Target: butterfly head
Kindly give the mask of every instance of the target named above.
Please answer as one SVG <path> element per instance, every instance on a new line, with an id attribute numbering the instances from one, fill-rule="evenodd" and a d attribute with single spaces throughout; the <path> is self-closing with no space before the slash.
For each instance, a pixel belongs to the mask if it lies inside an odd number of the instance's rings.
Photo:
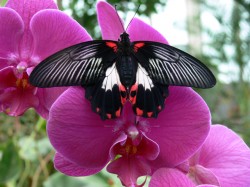
<path id="1" fill-rule="evenodd" d="M 129 33 L 128 35 L 128 33 L 124 31 L 120 36 L 120 41 L 123 43 L 130 43 Z"/>

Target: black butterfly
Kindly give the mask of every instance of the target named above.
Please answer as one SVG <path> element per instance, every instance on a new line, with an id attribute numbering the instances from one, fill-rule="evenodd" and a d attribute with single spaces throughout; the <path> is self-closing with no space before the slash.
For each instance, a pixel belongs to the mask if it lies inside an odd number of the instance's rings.
<path id="1" fill-rule="evenodd" d="M 42 61 L 32 72 L 29 79 L 30 83 L 35 86 L 40 87 L 75 86 L 81 86 L 85 88 L 85 97 L 91 102 L 92 110 L 100 115 L 102 119 L 109 119 L 119 117 L 125 101 L 130 101 L 133 106 L 133 109 L 136 115 L 146 117 L 157 117 L 158 113 L 164 108 L 164 103 L 165 99 L 168 95 L 168 85 L 183 86 L 187 86 L 199 88 L 208 88 L 213 87 L 216 83 L 216 79 L 209 69 L 197 59 L 182 51 L 169 45 L 156 42 L 144 41 L 140 41 L 130 42 L 129 35 L 125 32 L 120 35 L 119 41 L 105 40 L 98 40 L 85 42 L 74 45 L 58 52 Z"/>

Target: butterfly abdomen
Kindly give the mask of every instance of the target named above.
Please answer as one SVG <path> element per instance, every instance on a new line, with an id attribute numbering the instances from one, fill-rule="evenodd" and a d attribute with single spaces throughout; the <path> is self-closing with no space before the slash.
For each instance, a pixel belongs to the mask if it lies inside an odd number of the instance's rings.
<path id="1" fill-rule="evenodd" d="M 119 74 L 121 82 L 126 88 L 130 87 L 134 84 L 136 75 L 137 67 L 138 66 L 136 62 L 135 62 L 131 56 L 123 55 L 125 56 L 121 56 L 119 60 L 117 62 L 117 67 Z"/>

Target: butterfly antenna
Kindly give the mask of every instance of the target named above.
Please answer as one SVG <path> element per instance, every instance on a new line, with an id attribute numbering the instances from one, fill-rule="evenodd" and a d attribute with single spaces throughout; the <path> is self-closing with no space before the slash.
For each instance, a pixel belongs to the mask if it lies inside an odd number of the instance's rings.
<path id="1" fill-rule="evenodd" d="M 125 30 L 122 22 L 118 13 L 117 6 L 116 4 L 115 7 L 116 13 L 122 27 L 125 33 Z"/>
<path id="2" fill-rule="evenodd" d="M 137 9 L 134 14 L 134 15 L 127 26 L 126 30 L 125 30 L 126 32 L 128 28 L 131 23 L 138 12 L 140 7 L 140 4 Z"/>

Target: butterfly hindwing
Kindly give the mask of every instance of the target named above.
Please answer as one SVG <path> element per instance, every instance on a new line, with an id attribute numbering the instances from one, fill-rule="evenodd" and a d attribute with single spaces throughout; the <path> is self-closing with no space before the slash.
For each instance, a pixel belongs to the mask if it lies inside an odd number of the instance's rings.
<path id="1" fill-rule="evenodd" d="M 91 41 L 78 44 L 75 45 L 58 52 L 42 61 L 32 72 L 29 79 L 32 85 L 39 87 L 45 87 L 68 86 L 84 86 L 91 85 L 96 83 L 105 76 L 105 70 L 113 64 L 113 62 L 117 57 L 116 48 L 117 50 L 117 42 L 113 41 L 97 40 L 95 41 Z"/>
<path id="2" fill-rule="evenodd" d="M 180 50 L 169 45 L 156 42 L 142 41 L 137 41 L 132 43 L 133 52 L 139 62 L 145 69 L 154 82 L 165 85 L 186 86 L 201 88 L 209 88 L 214 86 L 216 82 L 215 78 L 209 69 L 197 59 L 186 53 Z"/>
<path id="3" fill-rule="evenodd" d="M 133 109 L 136 114 L 136 115 L 146 117 L 157 117 L 159 112 L 164 108 L 165 97 L 166 98 L 168 94 L 168 87 L 153 83 L 152 79 L 149 76 L 145 69 L 139 64 L 138 67 L 136 75 L 136 79 L 135 84 L 131 86 L 130 92 L 129 95 L 129 99 L 132 105 L 133 105 Z"/>
<path id="4" fill-rule="evenodd" d="M 125 87 L 121 84 L 119 75 L 114 62 L 113 65 L 106 70 L 104 78 L 96 84 L 92 86 L 88 86 L 84 88 L 86 88 L 86 95 L 85 93 L 86 98 L 90 100 L 92 106 L 92 110 L 100 115 L 102 119 L 109 119 L 119 117 L 121 114 L 122 109 L 127 97 Z"/>

